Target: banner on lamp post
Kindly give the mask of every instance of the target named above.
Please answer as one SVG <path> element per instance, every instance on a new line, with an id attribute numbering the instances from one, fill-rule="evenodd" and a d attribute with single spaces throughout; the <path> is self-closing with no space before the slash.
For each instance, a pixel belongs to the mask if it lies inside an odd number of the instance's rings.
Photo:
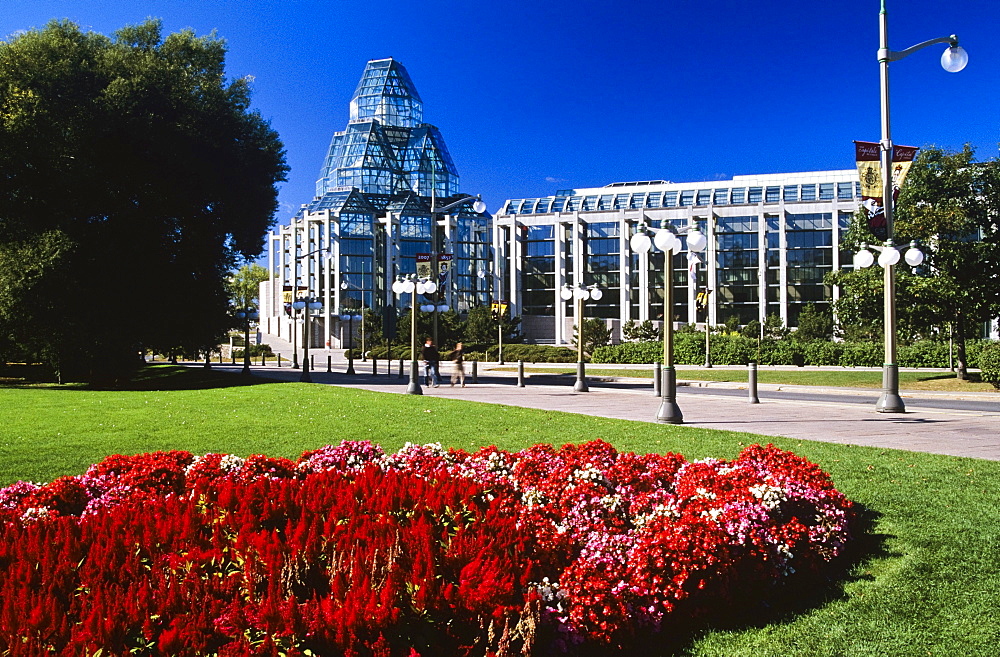
<path id="1" fill-rule="evenodd" d="M 867 214 L 869 231 L 879 240 L 887 239 L 886 221 L 883 205 L 883 188 L 880 156 L 881 148 L 880 143 L 855 141 L 856 160 L 861 187 L 862 204 Z M 918 147 L 894 145 L 891 169 L 892 173 L 892 200 L 894 208 L 902 184 L 911 166 Z"/>
<path id="2" fill-rule="evenodd" d="M 451 263 L 453 259 L 453 254 L 442 253 L 437 256 L 438 264 L 438 284 L 443 287 L 447 285 Z"/>
<path id="3" fill-rule="evenodd" d="M 419 278 L 426 279 L 432 279 L 433 277 L 431 254 L 429 253 L 416 253 L 416 273 Z"/>

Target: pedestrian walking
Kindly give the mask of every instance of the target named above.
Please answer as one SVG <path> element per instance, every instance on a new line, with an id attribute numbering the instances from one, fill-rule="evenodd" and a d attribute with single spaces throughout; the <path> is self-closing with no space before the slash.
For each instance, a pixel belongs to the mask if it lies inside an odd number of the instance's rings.
<path id="1" fill-rule="evenodd" d="M 439 387 L 439 353 L 431 338 L 427 338 L 422 350 L 422 358 L 424 363 L 425 379 L 425 386 Z"/>
<path id="2" fill-rule="evenodd" d="M 455 385 L 456 381 L 460 382 L 461 387 L 465 387 L 464 354 L 463 349 L 463 345 L 460 341 L 456 346 L 455 350 L 451 354 L 451 358 L 454 362 L 454 368 L 451 375 L 451 386 Z"/>

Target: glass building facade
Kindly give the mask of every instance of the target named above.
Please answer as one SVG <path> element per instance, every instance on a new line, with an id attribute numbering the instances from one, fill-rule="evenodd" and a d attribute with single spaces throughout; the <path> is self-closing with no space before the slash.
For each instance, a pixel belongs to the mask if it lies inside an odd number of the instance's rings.
<path id="1" fill-rule="evenodd" d="M 742 325 L 774 313 L 793 328 L 804 305 L 829 306 L 838 292 L 822 282 L 826 273 L 852 264 L 838 246 L 861 199 L 856 170 L 734 176 L 733 180 L 696 183 L 676 183 L 660 180 L 611 184 L 601 188 L 563 190 L 550 197 L 507 200 L 494 219 L 494 245 L 499 296 L 510 300 L 514 313 L 519 314 L 528 340 L 566 344 L 573 338 L 574 302 L 563 302 L 559 294 L 563 285 L 597 284 L 605 291 L 601 301 L 584 303 L 584 316 L 605 318 L 617 338 L 622 325 L 629 320 L 663 322 L 664 254 L 655 248 L 648 254 L 633 253 L 628 242 L 640 223 L 654 229 L 669 228 L 680 234 L 695 225 L 709 237 L 708 249 L 692 265 L 685 250 L 672 256 L 675 306 L 671 314 L 674 322 L 722 324 L 734 316 Z M 698 292 L 710 291 L 707 308 L 699 310 L 695 301 Z"/>
<path id="2" fill-rule="evenodd" d="M 432 275 L 438 278 L 440 290 L 417 301 L 463 310 L 492 300 L 492 224 L 490 215 L 477 213 L 472 207 L 477 198 L 459 193 L 459 175 L 438 127 L 424 122 L 424 105 L 405 67 L 393 58 L 369 61 L 351 100 L 347 128 L 334 134 L 320 170 L 314 199 L 301 207 L 290 224 L 270 233 L 268 255 L 271 280 L 263 285 L 261 297 L 261 330 L 291 340 L 295 326 L 290 304 L 297 296 L 319 297 L 324 307 L 314 323 L 310 346 L 344 347 L 348 327 L 336 319 L 343 313 L 357 314 L 366 308 L 386 317 L 409 307 L 410 295 L 399 301 L 390 289 L 395 276 L 418 272 L 418 261 L 430 262 Z"/>

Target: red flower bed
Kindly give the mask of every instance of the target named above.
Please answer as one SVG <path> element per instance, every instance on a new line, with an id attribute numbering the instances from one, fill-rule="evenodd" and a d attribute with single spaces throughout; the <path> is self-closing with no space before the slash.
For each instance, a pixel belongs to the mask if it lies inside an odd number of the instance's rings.
<path id="1" fill-rule="evenodd" d="M 63 477 L 47 485 L 20 482 L 0 491 L 0 653 L 15 655 L 69 654 L 225 655 L 324 655 L 391 656 L 544 654 L 595 645 L 625 646 L 639 633 L 677 627 L 741 598 L 765 592 L 804 573 L 823 573 L 842 552 L 849 537 L 851 505 L 817 466 L 773 447 L 750 446 L 734 461 L 687 462 L 680 456 L 622 454 L 598 440 L 578 447 L 538 445 L 514 454 L 491 448 L 474 453 L 411 445 L 390 456 L 369 442 L 346 442 L 306 453 L 298 460 L 175 452 L 109 457 L 78 477 Z"/>

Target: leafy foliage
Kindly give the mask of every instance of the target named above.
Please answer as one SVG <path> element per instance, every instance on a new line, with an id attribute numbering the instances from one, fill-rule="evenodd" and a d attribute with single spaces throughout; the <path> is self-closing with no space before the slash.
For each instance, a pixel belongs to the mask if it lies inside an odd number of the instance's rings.
<path id="1" fill-rule="evenodd" d="M 640 323 L 635 320 L 629 320 L 623 325 L 621 330 L 623 341 L 636 342 L 655 341 L 661 339 L 661 334 L 659 328 L 655 327 L 651 320 L 644 320 Z"/>
<path id="2" fill-rule="evenodd" d="M 996 343 L 992 343 L 982 349 L 979 355 L 979 364 L 983 381 L 993 384 L 996 388 L 1000 389 L 1000 344 Z"/>
<path id="3" fill-rule="evenodd" d="M 271 277 L 268 269 L 255 263 L 248 263 L 239 268 L 226 282 L 232 305 L 238 309 L 244 309 L 257 310 L 260 285 Z"/>
<path id="4" fill-rule="evenodd" d="M 6 181 L 0 193 L 0 332 L 24 350 L 47 362 L 66 379 L 116 378 L 138 362 L 137 353 L 145 348 L 167 351 L 179 346 L 191 351 L 215 344 L 231 323 L 225 279 L 239 258 L 258 254 L 276 207 L 276 184 L 287 171 L 279 137 L 250 106 L 249 79 L 227 80 L 224 75 L 225 45 L 221 39 L 185 31 L 163 36 L 157 20 L 121 29 L 111 38 L 83 30 L 69 21 L 54 21 L 42 29 L 25 31 L 0 44 L 0 176 Z"/>
<path id="5" fill-rule="evenodd" d="M 968 338 L 977 337 L 982 323 L 1000 315 L 1000 288 L 995 284 L 1000 277 L 1000 228 L 996 221 L 1000 207 L 1000 160 L 974 162 L 974 149 L 967 145 L 960 151 L 951 153 L 931 145 L 920 152 L 900 192 L 894 220 L 895 244 L 900 245 L 918 239 L 926 257 L 925 263 L 912 271 L 904 265 L 895 267 L 896 283 L 897 332 L 903 342 L 954 332 L 960 378 L 964 378 L 968 362 L 965 343 Z M 830 275 L 826 282 L 841 286 L 842 294 L 835 308 L 843 335 L 849 339 L 876 339 L 882 331 L 883 272 L 878 266 L 859 271 L 841 271 Z M 863 242 L 873 241 L 861 216 L 856 216 L 844 240 L 844 247 L 855 249 Z"/>
<path id="6" fill-rule="evenodd" d="M 793 335 L 800 340 L 824 340 L 832 337 L 834 325 L 832 314 L 828 311 L 820 310 L 812 303 L 808 303 L 803 308 L 798 317 L 798 326 Z"/>
<path id="7" fill-rule="evenodd" d="M 599 318 L 584 318 L 582 321 L 582 340 L 583 350 L 586 355 L 591 355 L 596 348 L 610 344 L 611 338 L 611 330 L 603 319 Z M 578 348 L 580 343 L 579 330 L 579 325 L 574 325 L 573 330 L 573 335 L 571 339 L 571 344 Z"/>

